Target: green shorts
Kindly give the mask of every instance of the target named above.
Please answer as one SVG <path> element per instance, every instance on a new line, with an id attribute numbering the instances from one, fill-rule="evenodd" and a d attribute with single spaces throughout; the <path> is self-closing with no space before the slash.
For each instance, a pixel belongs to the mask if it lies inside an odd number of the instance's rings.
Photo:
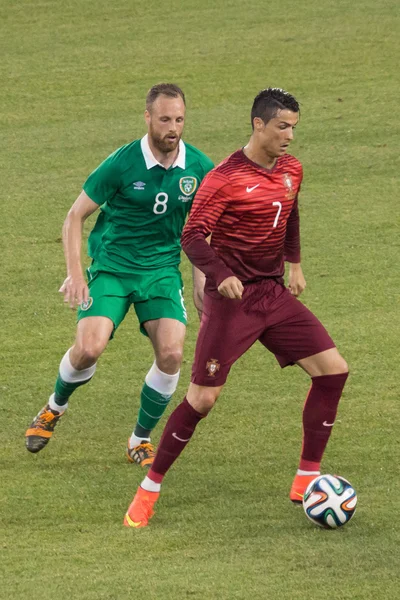
<path id="1" fill-rule="evenodd" d="M 123 320 L 132 303 L 140 324 L 140 329 L 143 334 L 148 335 L 143 325 L 146 321 L 164 318 L 175 319 L 187 325 L 187 314 L 184 302 L 182 277 L 178 267 L 170 267 L 146 272 L 142 274 L 116 274 L 95 269 L 95 264 L 87 269 L 89 293 L 89 299 L 87 303 L 82 303 L 78 310 L 77 321 L 90 316 L 102 316 L 110 318 L 114 324 L 114 330 L 112 335 Z"/>

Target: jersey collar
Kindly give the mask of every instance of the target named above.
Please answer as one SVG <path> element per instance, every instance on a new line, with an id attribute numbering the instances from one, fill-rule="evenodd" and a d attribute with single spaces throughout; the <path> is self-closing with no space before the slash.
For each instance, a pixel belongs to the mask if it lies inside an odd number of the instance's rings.
<path id="1" fill-rule="evenodd" d="M 141 150 L 148 170 L 158 165 L 159 166 L 165 169 L 163 165 L 157 161 L 152 152 L 149 145 L 148 138 L 148 133 L 141 140 Z M 179 167 L 185 170 L 186 162 L 186 148 L 184 143 L 181 139 L 179 142 L 179 148 L 178 155 L 175 161 L 172 165 L 172 168 Z"/>

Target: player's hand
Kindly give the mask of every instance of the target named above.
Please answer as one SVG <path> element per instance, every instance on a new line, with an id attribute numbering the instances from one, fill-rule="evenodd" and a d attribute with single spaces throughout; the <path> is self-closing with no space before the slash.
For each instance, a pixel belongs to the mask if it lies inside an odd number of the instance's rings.
<path id="1" fill-rule="evenodd" d="M 303 292 L 306 286 L 306 282 L 300 264 L 291 264 L 289 268 L 288 287 L 291 294 L 297 297 Z"/>
<path id="2" fill-rule="evenodd" d="M 244 289 L 242 282 L 238 278 L 234 276 L 230 276 L 221 282 L 218 288 L 218 292 L 222 295 L 228 298 L 233 299 L 241 299 Z"/>
<path id="3" fill-rule="evenodd" d="M 78 306 L 83 302 L 87 302 L 89 298 L 89 292 L 88 287 L 84 278 L 83 274 L 75 275 L 76 274 L 67 276 L 60 288 L 59 291 L 64 297 L 64 302 L 69 304 L 72 309 Z"/>

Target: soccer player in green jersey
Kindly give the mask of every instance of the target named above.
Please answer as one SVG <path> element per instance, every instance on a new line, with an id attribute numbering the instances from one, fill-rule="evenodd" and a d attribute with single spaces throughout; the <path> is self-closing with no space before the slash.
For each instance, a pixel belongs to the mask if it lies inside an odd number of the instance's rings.
<path id="1" fill-rule="evenodd" d="M 69 212 L 63 226 L 63 241 L 68 275 L 60 289 L 70 307 L 79 306 L 77 332 L 75 342 L 62 358 L 54 391 L 46 405 L 35 418 L 26 432 L 26 447 L 31 453 L 39 452 L 48 442 L 58 421 L 66 411 L 69 398 L 76 388 L 88 382 L 95 373 L 97 361 L 133 303 L 141 331 L 150 338 L 156 359 L 145 377 L 136 426 L 127 444 L 127 458 L 147 468 L 153 462 L 154 448 L 150 441 L 150 434 L 164 412 L 178 383 L 187 319 L 183 296 L 183 285 L 179 268 L 181 247 L 180 236 L 195 194 L 203 178 L 214 165 L 201 151 L 181 141 L 185 116 L 185 98 L 181 89 L 174 84 L 158 84 L 147 93 L 145 116 L 148 134 L 116 150 L 90 175 Z M 100 207 L 100 213 L 89 237 L 88 248 L 92 263 L 87 271 L 88 279 L 86 284 L 81 264 L 82 227 L 85 220 Z M 204 279 L 200 271 L 194 270 L 194 290 L 196 309 L 200 309 Z"/>

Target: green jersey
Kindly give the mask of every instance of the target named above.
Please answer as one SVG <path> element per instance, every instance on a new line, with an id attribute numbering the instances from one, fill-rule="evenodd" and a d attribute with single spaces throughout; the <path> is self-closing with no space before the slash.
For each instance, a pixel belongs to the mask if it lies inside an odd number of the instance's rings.
<path id="1" fill-rule="evenodd" d="M 121 147 L 108 157 L 88 178 L 83 186 L 85 193 L 95 202 L 100 205 L 101 212 L 89 237 L 88 246 L 89 256 L 95 260 L 98 269 L 106 271 L 132 273 L 176 265 L 180 264 L 180 238 L 186 217 L 190 209 L 196 192 L 203 178 L 213 168 L 213 164 L 207 156 L 192 146 L 180 141 L 178 157 L 173 165 L 166 170 L 152 155 L 147 136 Z"/>

